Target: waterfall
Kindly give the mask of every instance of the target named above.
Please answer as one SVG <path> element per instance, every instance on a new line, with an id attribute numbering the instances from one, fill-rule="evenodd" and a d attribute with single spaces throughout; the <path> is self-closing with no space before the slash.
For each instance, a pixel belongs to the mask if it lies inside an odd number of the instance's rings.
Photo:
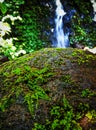
<path id="1" fill-rule="evenodd" d="M 66 13 L 63 8 L 62 3 L 61 4 L 60 0 L 56 0 L 56 13 L 55 24 L 56 28 L 55 26 L 55 30 L 56 44 L 55 42 L 56 47 L 63 48 L 65 48 L 69 46 L 69 42 L 68 33 L 65 34 L 63 28 L 64 28 L 63 21 L 63 17 Z"/>

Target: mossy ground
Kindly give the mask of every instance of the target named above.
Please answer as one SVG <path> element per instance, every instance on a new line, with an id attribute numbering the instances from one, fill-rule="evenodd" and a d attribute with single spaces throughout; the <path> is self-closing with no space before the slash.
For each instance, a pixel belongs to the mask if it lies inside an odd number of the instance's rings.
<path id="1" fill-rule="evenodd" d="M 88 129 L 92 129 L 92 130 L 96 128 L 96 101 L 95 103 L 96 97 L 96 77 L 95 79 L 96 71 L 96 56 L 85 52 L 81 50 L 73 49 L 70 48 L 66 49 L 62 49 L 56 48 L 58 49 L 51 48 L 47 49 L 47 48 L 21 57 L 12 61 L 7 62 L 0 66 L 0 128 L 3 130 L 17 130 L 25 129 L 23 130 L 45 130 L 49 129 L 56 130 L 62 129 L 67 130 L 73 130 L 73 128 L 77 130 Z M 87 118 L 86 121 L 83 119 Z"/>

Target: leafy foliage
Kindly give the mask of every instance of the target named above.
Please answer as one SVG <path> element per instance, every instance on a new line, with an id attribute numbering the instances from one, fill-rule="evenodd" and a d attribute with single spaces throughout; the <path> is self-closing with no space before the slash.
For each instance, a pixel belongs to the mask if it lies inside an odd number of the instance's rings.
<path id="1" fill-rule="evenodd" d="M 40 33 L 39 29 L 38 28 L 37 17 L 36 12 L 38 8 L 33 7 L 31 10 L 30 10 L 26 8 L 26 9 L 23 13 L 25 14 L 22 14 L 23 20 L 21 26 L 17 26 L 17 31 L 16 33 L 14 34 L 19 38 L 19 42 L 24 49 L 24 51 L 25 49 L 27 53 L 31 52 L 35 50 L 37 50 L 43 47 L 42 42 L 39 37 Z M 18 32 L 19 30 L 19 34 L 20 35 L 16 34 L 17 33 L 18 33 Z M 18 46 L 18 43 L 17 44 Z"/>
<path id="2" fill-rule="evenodd" d="M 96 31 L 95 26 L 92 20 L 92 14 L 91 9 L 92 11 L 92 4 L 91 6 L 90 2 L 81 1 L 75 0 L 74 2 L 75 6 L 76 6 L 78 7 L 77 11 L 72 19 L 72 26 L 71 26 L 73 31 L 73 35 L 70 38 L 70 44 L 74 44 L 79 43 L 82 45 L 83 45 L 87 46 L 92 47 L 96 46 L 95 38 L 96 36 Z M 81 5 L 83 6 L 80 6 Z"/>
<path id="3" fill-rule="evenodd" d="M 0 9 L 3 14 L 5 14 L 7 11 L 7 7 L 5 3 L 0 3 Z"/>
<path id="4" fill-rule="evenodd" d="M 10 29 L 8 33 L 7 34 L 9 35 L 2 35 L 5 37 L 2 37 L 4 41 L 3 40 L 3 44 L 5 41 L 8 46 L 1 46 L 1 54 L 3 54 L 9 57 L 9 59 L 11 59 L 26 53 L 26 52 L 28 53 L 41 48 L 44 46 L 42 41 L 40 39 L 40 26 L 38 21 L 37 10 L 39 11 L 41 10 L 40 7 L 32 7 L 31 10 L 28 8 L 31 8 L 27 6 L 24 0 L 21 1 L 17 0 L 13 0 L 11 1 L 7 0 L 6 3 L 3 4 L 2 2 L 0 5 L 2 6 L 1 11 L 1 12 L 5 15 L 1 18 L 5 20 L 2 21 L 6 21 L 8 24 L 6 25 L 10 26 Z M 20 12 L 22 16 L 22 20 L 20 23 L 21 18 L 17 15 L 20 15 Z M 24 10 L 22 10 L 22 6 L 20 5 L 22 5 L 24 6 Z M 7 40 L 10 36 L 11 38 Z M 8 42 L 10 42 L 10 46 L 9 44 Z M 6 4 L 6 9 L 5 7 Z M 23 4 L 25 3 L 25 5 Z M 30 5 L 30 2 L 29 3 Z M 16 6 L 13 6 L 14 5 Z M 11 41 L 8 41 L 9 40 Z"/>
<path id="5" fill-rule="evenodd" d="M 17 49 L 13 42 L 13 40 L 16 40 L 16 38 L 12 37 L 11 34 L 12 30 L 11 29 L 11 25 L 14 25 L 14 21 L 17 20 L 22 20 L 20 16 L 14 16 L 7 14 L 9 15 L 5 15 L 4 18 L 3 16 L 0 22 L 0 54 L 2 54 L 9 57 L 9 59 L 15 58 L 16 57 L 22 53 L 24 53 L 25 55 L 26 52 L 20 48 L 18 47 Z M 1 11 L 4 15 L 7 11 L 7 7 L 6 9 L 7 5 L 4 3 L 5 4 L 1 3 L 0 2 L 0 6 L 2 7 L 1 9 Z"/>

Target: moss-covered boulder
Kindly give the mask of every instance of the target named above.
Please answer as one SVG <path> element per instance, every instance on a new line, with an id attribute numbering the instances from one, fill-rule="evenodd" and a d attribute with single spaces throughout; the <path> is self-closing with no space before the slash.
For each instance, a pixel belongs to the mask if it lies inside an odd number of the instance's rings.
<path id="1" fill-rule="evenodd" d="M 66 49 L 50 48 L 52 49 L 46 49 L 35 52 L 21 57 L 15 60 L 6 62 L 0 66 L 0 129 L 3 130 L 84 130 L 96 130 L 96 55 L 91 54 L 91 53 L 80 50 L 70 48 Z"/>

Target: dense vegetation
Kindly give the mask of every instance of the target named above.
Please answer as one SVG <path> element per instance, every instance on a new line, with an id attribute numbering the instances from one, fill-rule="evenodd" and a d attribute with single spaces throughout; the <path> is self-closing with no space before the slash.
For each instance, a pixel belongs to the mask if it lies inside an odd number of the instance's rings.
<path id="1" fill-rule="evenodd" d="M 12 59 L 23 54 L 32 52 L 36 50 L 38 50 L 45 47 L 51 47 L 52 43 L 50 39 L 52 34 L 50 30 L 54 28 L 55 4 L 53 1 L 49 0 L 44 1 L 42 0 L 36 1 L 38 0 L 28 0 L 30 1 L 24 0 L 15 0 L 9 1 L 11 0 L 7 0 L 5 1 L 1 1 L 0 6 L 0 15 L 1 13 L 0 20 L 0 27 L 1 31 L 0 42 L 0 55 L 4 55 L 8 57 L 10 59 Z M 70 44 L 73 45 L 78 43 L 83 45 L 85 46 L 94 47 L 96 43 L 95 41 L 96 33 L 95 24 L 92 20 L 93 14 L 92 5 L 89 0 L 88 2 L 84 1 L 74 0 L 72 1 L 68 0 L 66 5 L 63 4 L 67 2 L 65 2 L 62 0 L 62 4 L 66 7 L 65 10 L 67 12 L 73 9 L 77 10 L 76 11 L 68 23 L 64 23 L 69 27 L 70 31 Z M 51 18 L 51 22 L 50 24 L 50 20 Z"/>
<path id="2" fill-rule="evenodd" d="M 93 13 L 92 4 L 91 5 L 90 0 L 86 2 L 87 1 L 80 0 L 82 1 L 76 0 L 74 0 L 73 3 L 74 5 L 75 3 L 75 9 L 76 7 L 77 11 L 73 17 L 72 22 L 72 27 L 74 34 L 71 38 L 71 44 L 78 43 L 91 47 L 94 47 L 96 44 L 96 39 L 95 41 L 96 33 L 96 23 L 92 21 L 93 16 L 92 11 Z"/>

